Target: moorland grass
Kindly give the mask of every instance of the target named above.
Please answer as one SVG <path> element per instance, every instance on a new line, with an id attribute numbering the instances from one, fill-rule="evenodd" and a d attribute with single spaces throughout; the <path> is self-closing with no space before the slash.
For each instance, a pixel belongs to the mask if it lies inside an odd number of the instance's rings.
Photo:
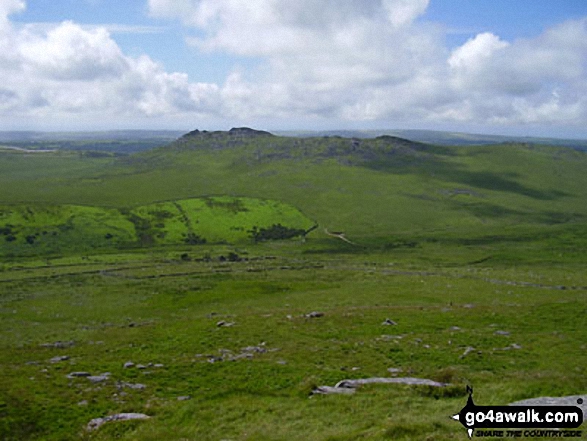
<path id="1" fill-rule="evenodd" d="M 97 157 L 69 152 L 34 154 L 0 152 L 0 201 L 2 205 L 0 287 L 0 438 L 11 440 L 125 439 L 130 440 L 452 440 L 466 437 L 463 427 L 448 418 L 465 406 L 467 385 L 474 386 L 476 403 L 501 405 L 525 398 L 584 394 L 587 330 L 586 154 L 563 149 L 514 145 L 471 148 L 435 147 L 389 138 L 366 141 L 331 138 L 299 140 L 269 136 L 249 138 L 222 136 L 213 139 L 187 138 L 169 146 L 138 155 Z M 396 385 L 367 385 L 352 396 L 310 396 L 316 385 L 333 385 L 342 379 L 392 375 L 388 368 L 402 368 L 401 375 L 433 379 L 452 384 L 443 389 Z M 249 229 L 278 223 L 302 230 L 318 225 L 307 237 L 255 243 Z M 142 412 L 152 417 L 147 421 L 109 423 L 93 433 L 85 429 L 91 419 L 121 412 Z M 67 375 L 78 371 L 111 374 L 100 383 Z M 352 244 L 326 234 L 324 230 L 344 232 Z M 323 317 L 308 318 L 311 311 L 323 312 Z M 388 317 L 398 325 L 382 325 Z M 5 241 L 12 232 L 18 240 Z"/>

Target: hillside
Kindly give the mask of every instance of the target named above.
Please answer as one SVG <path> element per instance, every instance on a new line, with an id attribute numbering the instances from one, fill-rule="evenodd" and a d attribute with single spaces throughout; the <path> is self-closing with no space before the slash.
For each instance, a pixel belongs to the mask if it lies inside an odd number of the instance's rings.
<path id="1" fill-rule="evenodd" d="M 495 135 L 460 132 L 453 132 L 432 130 L 396 129 L 394 130 L 340 130 L 318 131 L 281 131 L 276 133 L 285 136 L 307 137 L 326 136 L 341 136 L 350 138 L 354 137 L 359 138 L 373 138 L 386 135 L 405 138 L 413 141 L 452 146 L 466 146 L 491 145 L 509 143 L 517 143 L 547 145 L 561 147 L 567 147 L 583 151 L 587 150 L 587 140 L 583 139 L 575 139 L 553 138 L 540 137 Z"/>
<path id="2" fill-rule="evenodd" d="M 581 397 L 586 400 L 587 314 L 587 154 L 569 149 L 513 143 L 482 147 L 437 146 L 390 136 L 367 139 L 331 137 L 291 138 L 239 127 L 227 132 L 191 131 L 164 147 L 125 156 L 93 151 L 0 149 L 0 334 L 7 337 L 0 341 L 0 440 L 196 440 L 379 441 L 425 439 L 447 441 L 467 437 L 461 425 L 448 418 L 466 405 L 467 386 L 473 386 L 478 405 L 501 405 L 539 397 Z M 353 390 L 334 386 L 355 380 L 367 383 Z M 118 416 L 130 413 L 145 419 L 123 422 Z"/>
<path id="3" fill-rule="evenodd" d="M 303 138 L 280 137 L 264 132 L 243 128 L 224 132 L 192 131 L 170 144 L 150 151 L 123 157 L 65 152 L 30 154 L 6 151 L 0 153 L 0 203 L 4 205 L 28 205 L 39 203 L 54 205 L 78 205 L 127 210 L 159 202 L 215 196 L 240 197 L 278 201 L 296 209 L 321 226 L 311 236 L 326 238 L 324 230 L 344 232 L 351 240 L 365 246 L 394 240 L 397 235 L 466 235 L 470 233 L 490 235 L 504 228 L 514 230 L 527 226 L 582 225 L 587 217 L 587 157 L 585 153 L 562 148 L 511 144 L 470 148 L 429 145 L 389 136 L 367 139 L 333 137 Z M 226 235 L 215 240 L 233 241 L 234 237 Z"/>
<path id="4" fill-rule="evenodd" d="M 245 198 L 218 197 L 178 200 L 141 206 L 130 209 L 103 208 L 74 205 L 28 205 L 0 206 L 0 256 L 19 256 L 81 252 L 103 249 L 123 249 L 149 246 L 215 244 L 228 242 L 237 243 L 251 243 L 273 238 L 284 239 L 303 236 L 306 230 L 312 227 L 312 222 L 295 209 L 280 202 Z"/>

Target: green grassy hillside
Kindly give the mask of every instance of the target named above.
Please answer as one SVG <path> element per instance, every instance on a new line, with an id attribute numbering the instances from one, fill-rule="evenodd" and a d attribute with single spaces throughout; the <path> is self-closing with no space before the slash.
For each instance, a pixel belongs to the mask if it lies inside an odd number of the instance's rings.
<path id="1" fill-rule="evenodd" d="M 300 236 L 314 224 L 294 207 L 276 201 L 227 197 L 209 197 L 200 199 L 179 200 L 121 209 L 68 205 L 48 205 L 36 204 L 0 206 L 0 256 L 19 256 L 81 252 L 86 252 L 93 249 L 117 249 L 141 246 L 217 243 L 238 243 L 264 240 L 258 233 L 280 230 L 280 238 Z"/>
<path id="2" fill-rule="evenodd" d="M 194 132 L 163 148 L 124 157 L 101 153 L 0 151 L 0 336 L 0 421 L 0 440 L 128 440 L 253 441 L 458 440 L 467 437 L 461 425 L 448 418 L 466 405 L 466 385 L 474 386 L 477 405 L 501 405 L 540 396 L 586 395 L 587 318 L 587 155 L 573 150 L 523 145 L 476 147 L 439 147 L 388 137 L 366 140 L 336 138 L 286 138 L 249 130 Z M 366 385 L 347 397 L 311 395 L 313 388 L 351 378 L 391 377 L 395 375 L 445 381 L 449 386 Z M 96 431 L 88 428 L 89 421 L 125 412 L 146 414 L 149 420 L 106 423 Z"/>
<path id="3" fill-rule="evenodd" d="M 0 152 L 0 204 L 50 203 L 119 208 L 136 207 L 160 201 L 215 196 L 243 197 L 276 200 L 295 207 L 330 231 L 344 231 L 347 236 L 364 244 L 406 233 L 449 232 L 467 230 L 480 232 L 526 224 L 546 226 L 557 224 L 583 223 L 587 215 L 587 154 L 561 148 L 521 145 L 504 145 L 484 147 L 438 147 L 385 136 L 371 140 L 332 138 L 285 138 L 262 133 L 198 132 L 186 136 L 168 146 L 123 158 L 107 157 L 91 157 L 69 152 L 34 154 Z"/>

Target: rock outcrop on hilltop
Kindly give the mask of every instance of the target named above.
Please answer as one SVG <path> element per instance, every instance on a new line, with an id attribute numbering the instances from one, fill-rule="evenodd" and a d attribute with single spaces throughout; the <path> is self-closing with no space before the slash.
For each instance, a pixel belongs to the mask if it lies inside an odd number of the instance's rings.
<path id="1" fill-rule="evenodd" d="M 275 136 L 269 132 L 253 129 L 246 127 L 242 127 L 238 128 L 232 128 L 228 131 L 207 131 L 205 130 L 201 131 L 197 129 L 186 134 L 181 138 L 192 138 L 196 137 L 213 138 L 217 138 L 226 136 L 235 137 L 248 137 L 248 138 L 260 136 Z"/>

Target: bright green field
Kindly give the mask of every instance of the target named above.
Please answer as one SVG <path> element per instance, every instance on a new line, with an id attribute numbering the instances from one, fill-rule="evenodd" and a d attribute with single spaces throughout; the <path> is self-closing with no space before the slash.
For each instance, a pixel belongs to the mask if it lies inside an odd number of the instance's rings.
<path id="1" fill-rule="evenodd" d="M 312 226 L 312 222 L 293 207 L 276 201 L 227 197 L 210 197 L 199 199 L 191 199 L 145 205 L 129 209 L 119 209 L 69 205 L 49 205 L 31 204 L 0 207 L 0 254 L 13 258 L 21 256 L 42 255 L 54 255 L 59 253 L 86 252 L 93 250 L 106 250 L 158 245 L 174 245 L 194 242 L 198 243 L 251 242 L 251 231 L 254 227 L 267 228 L 279 224 L 289 228 L 306 230 Z"/>
<path id="2" fill-rule="evenodd" d="M 0 440 L 293 440 L 316 441 L 387 440 L 465 440 L 464 428 L 449 418 L 466 404 L 466 384 L 474 387 L 477 405 L 502 405 L 526 398 L 587 394 L 587 173 L 587 155 L 567 149 L 513 145 L 467 148 L 435 147 L 389 138 L 361 141 L 338 138 L 293 139 L 274 137 L 216 137 L 186 138 L 165 148 L 126 157 L 94 157 L 73 152 L 35 153 L 0 152 L 0 396 Z M 388 368 L 402 368 L 401 376 L 428 378 L 452 384 L 444 389 L 383 384 L 364 387 L 351 396 L 309 396 L 315 385 L 333 385 L 342 379 L 392 376 Z M 279 224 L 297 231 L 319 226 L 303 238 L 255 242 L 250 231 Z M 89 420 L 122 412 L 140 412 L 152 417 L 147 421 L 108 423 L 95 432 L 85 430 Z M 101 383 L 66 375 L 80 371 L 111 374 Z M 325 230 L 343 232 L 352 244 L 326 234 Z M 325 314 L 318 319 L 305 316 L 314 310 Z M 123 368 L 128 360 L 146 367 Z M 389 317 L 397 326 L 381 325 Z"/>

